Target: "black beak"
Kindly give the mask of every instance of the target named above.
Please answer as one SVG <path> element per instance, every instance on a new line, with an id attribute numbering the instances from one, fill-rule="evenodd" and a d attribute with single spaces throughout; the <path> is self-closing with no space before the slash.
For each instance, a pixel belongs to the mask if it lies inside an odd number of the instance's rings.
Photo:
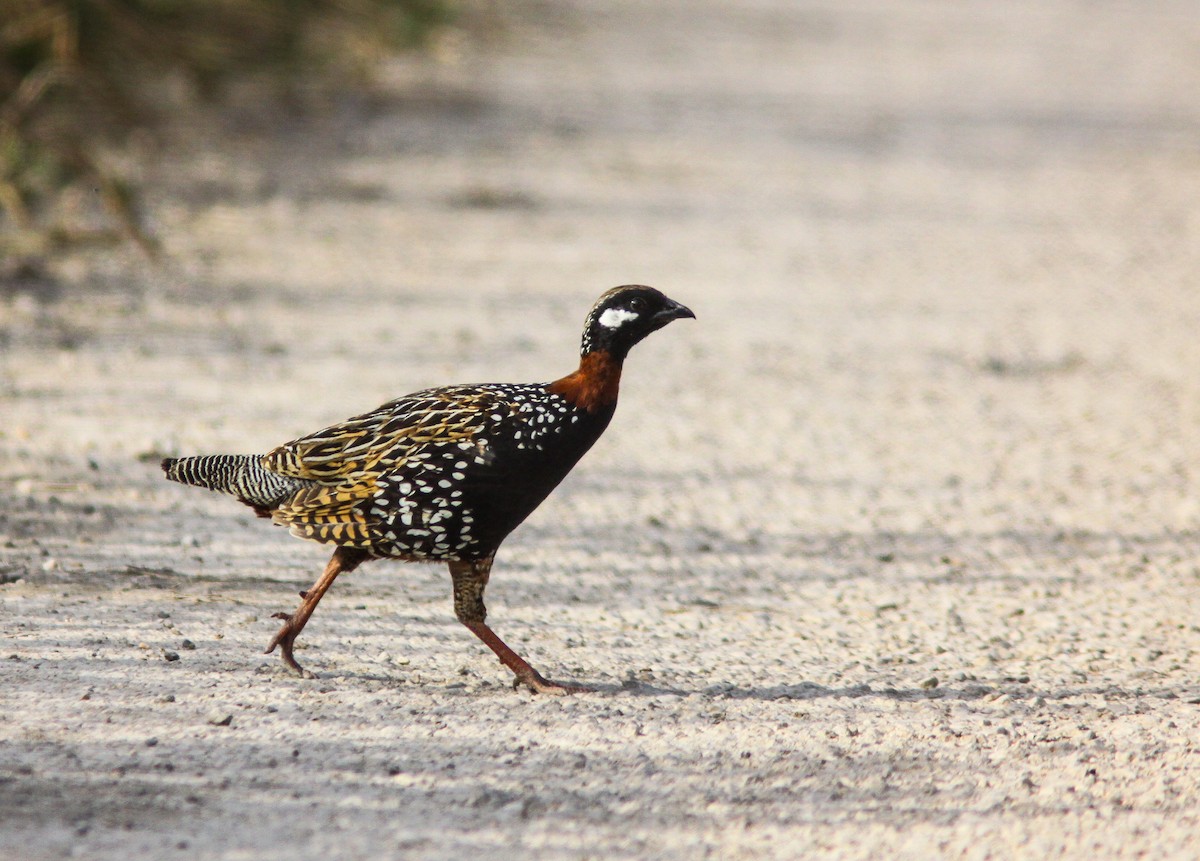
<path id="1" fill-rule="evenodd" d="M 654 321 L 664 324 L 677 319 L 688 318 L 695 319 L 695 315 L 690 309 L 683 305 L 673 301 L 672 304 L 658 312 L 654 316 Z"/>

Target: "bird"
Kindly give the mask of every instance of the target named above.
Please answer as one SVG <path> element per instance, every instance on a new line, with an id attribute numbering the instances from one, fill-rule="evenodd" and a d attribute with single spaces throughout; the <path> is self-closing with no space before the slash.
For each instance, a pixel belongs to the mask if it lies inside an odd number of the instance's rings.
<path id="1" fill-rule="evenodd" d="M 585 317 L 578 368 L 550 382 L 461 384 L 424 389 L 390 401 L 375 409 L 284 444 L 263 455 L 210 455 L 163 459 L 161 466 L 169 480 L 228 494 L 297 537 L 335 546 L 331 558 L 294 612 L 273 614 L 284 622 L 264 652 L 279 650 L 283 662 L 294 672 L 310 677 L 293 656 L 294 643 L 335 578 L 377 558 L 448 564 L 456 617 L 514 674 L 513 685 L 553 696 L 594 689 L 548 680 L 500 639 L 486 622 L 484 595 L 498 547 L 552 492 L 605 431 L 615 412 L 624 360 L 634 345 L 676 319 L 696 317 L 690 309 L 648 286 L 631 284 L 604 291 Z"/>

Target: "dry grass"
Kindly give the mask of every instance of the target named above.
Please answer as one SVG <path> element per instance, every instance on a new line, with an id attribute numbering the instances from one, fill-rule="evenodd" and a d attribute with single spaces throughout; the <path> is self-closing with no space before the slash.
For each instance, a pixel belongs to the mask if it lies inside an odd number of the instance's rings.
<path id="1" fill-rule="evenodd" d="M 445 0 L 0 0 L 0 257 L 14 257 L 32 249 L 44 251 L 72 242 L 130 240 L 152 254 L 155 245 L 138 216 L 137 189 L 107 163 L 104 152 L 138 129 L 152 129 L 198 103 L 217 99 L 228 84 L 251 76 L 293 82 L 361 70 L 385 52 L 415 46 L 450 16 Z"/>

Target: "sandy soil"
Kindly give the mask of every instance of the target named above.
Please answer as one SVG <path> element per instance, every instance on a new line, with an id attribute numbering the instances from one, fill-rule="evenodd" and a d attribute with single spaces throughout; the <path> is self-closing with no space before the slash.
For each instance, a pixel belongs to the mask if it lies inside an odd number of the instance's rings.
<path id="1" fill-rule="evenodd" d="M 1193 3 L 626 2 L 525 4 L 471 37 L 446 39 L 435 63 L 396 62 L 383 97 L 338 101 L 315 121 L 247 115 L 142 168 L 155 187 L 155 226 L 170 255 L 163 269 L 101 252 L 66 261 L 54 280 L 10 284 L 0 308 L 0 853 L 13 859 L 600 858 L 1186 858 L 1200 855 L 1200 496 L 1200 297 L 1200 64 Z M 550 379 L 572 368 L 582 314 L 605 287 L 650 282 L 697 310 L 634 351 L 614 426 L 566 484 L 503 548 L 488 595 L 495 628 L 548 676 L 596 683 L 601 692 L 556 700 L 510 690 L 506 671 L 453 619 L 445 570 L 377 562 L 337 582 L 297 651 L 319 678 L 295 679 L 261 649 L 326 558 L 228 500 L 163 482 L 154 459 L 164 453 L 255 452 L 408 391 L 445 381 Z"/>

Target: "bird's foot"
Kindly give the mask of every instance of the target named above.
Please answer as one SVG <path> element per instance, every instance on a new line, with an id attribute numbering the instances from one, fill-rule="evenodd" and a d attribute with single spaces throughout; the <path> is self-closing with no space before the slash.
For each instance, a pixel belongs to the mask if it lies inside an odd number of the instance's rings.
<path id="1" fill-rule="evenodd" d="M 564 684 L 548 680 L 543 677 L 535 670 L 530 667 L 527 673 L 521 672 L 517 673 L 513 683 L 514 691 L 523 685 L 534 693 L 539 693 L 551 696 L 563 696 L 569 694 L 595 692 L 594 688 L 581 685 Z"/>
<path id="2" fill-rule="evenodd" d="M 314 674 L 303 669 L 295 659 L 293 653 L 293 644 L 302 626 L 297 627 L 294 623 L 294 618 L 292 614 L 280 612 L 273 614 L 272 618 L 283 619 L 284 623 L 270 642 L 264 653 L 270 655 L 278 646 L 283 662 L 291 669 L 303 677 L 312 678 Z"/>

